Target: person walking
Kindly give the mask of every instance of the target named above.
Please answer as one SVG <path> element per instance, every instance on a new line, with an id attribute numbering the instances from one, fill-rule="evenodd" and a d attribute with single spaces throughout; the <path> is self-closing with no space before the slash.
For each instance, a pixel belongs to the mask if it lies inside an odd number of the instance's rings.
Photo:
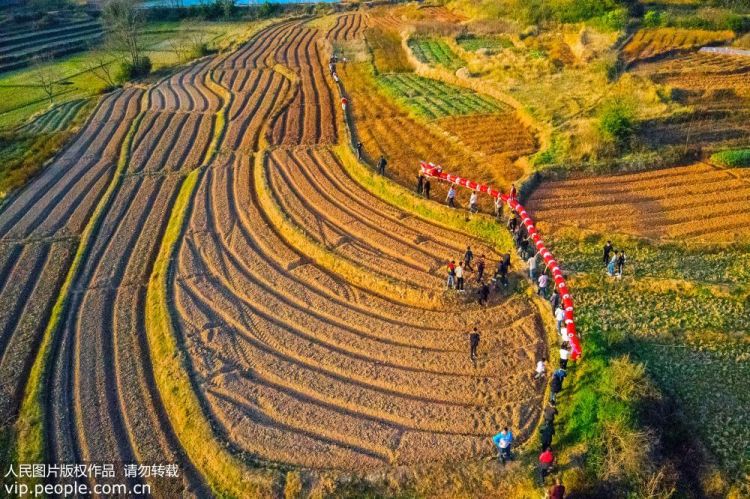
<path id="1" fill-rule="evenodd" d="M 512 435 L 509 439 L 508 436 L 509 432 L 507 426 L 504 430 L 492 437 L 493 442 L 498 450 L 498 458 L 500 463 L 504 465 L 506 461 L 511 459 L 510 448 L 512 440 Z"/>
<path id="2" fill-rule="evenodd" d="M 469 209 L 471 213 L 476 214 L 478 211 L 478 195 L 476 191 L 472 191 L 469 202 Z"/>
<path id="3" fill-rule="evenodd" d="M 485 261 L 485 257 L 484 255 L 480 255 L 480 256 L 477 263 L 477 282 L 482 282 L 486 264 Z"/>
<path id="4" fill-rule="evenodd" d="M 512 184 L 510 191 L 509 199 L 512 200 L 516 200 L 517 196 L 517 191 L 515 185 L 516 184 Z"/>
<path id="5" fill-rule="evenodd" d="M 547 273 L 543 273 L 539 276 L 538 281 L 538 293 L 540 297 L 546 298 L 546 290 L 548 282 L 548 278 L 546 274 Z"/>
<path id="6" fill-rule="evenodd" d="M 429 200 L 430 198 L 430 193 L 431 185 L 429 179 L 426 179 L 424 183 L 423 191 L 424 193 L 424 197 Z"/>
<path id="7" fill-rule="evenodd" d="M 467 246 L 466 253 L 465 251 L 464 258 L 465 268 L 471 271 L 475 270 L 472 268 L 471 263 L 473 260 L 474 256 L 470 246 Z"/>
<path id="8" fill-rule="evenodd" d="M 450 260 L 447 266 L 448 270 L 447 285 L 448 289 L 453 289 L 455 283 L 456 269 L 454 260 Z"/>
<path id="9" fill-rule="evenodd" d="M 536 278 L 537 261 L 536 256 L 537 255 L 532 255 L 534 256 L 529 257 L 527 261 L 528 268 L 529 272 L 529 276 L 532 280 Z"/>
<path id="10" fill-rule="evenodd" d="M 607 267 L 607 271 L 610 277 L 614 277 L 615 273 L 617 260 L 620 253 L 616 251 L 614 256 L 612 256 L 609 262 Z"/>
<path id="11" fill-rule="evenodd" d="M 385 171 L 387 163 L 386 159 L 382 154 L 379 161 L 377 165 L 378 169 L 378 173 L 381 175 L 385 175 Z"/>
<path id="12" fill-rule="evenodd" d="M 490 288 L 488 283 L 483 283 L 480 287 L 478 291 L 478 301 L 480 306 L 486 306 L 488 302 L 490 292 Z"/>
<path id="13" fill-rule="evenodd" d="M 566 340 L 561 346 L 559 353 L 560 357 L 560 367 L 563 369 L 567 369 L 567 364 L 570 354 L 570 345 Z"/>
<path id="14" fill-rule="evenodd" d="M 422 195 L 424 187 L 424 183 L 425 177 L 420 173 L 417 177 L 417 182 L 416 191 L 418 195 Z"/>
<path id="15" fill-rule="evenodd" d="M 610 255 L 613 250 L 613 246 L 611 242 L 611 241 L 608 240 L 604 246 L 603 251 L 603 261 L 605 266 L 607 266 L 610 260 Z"/>
<path id="16" fill-rule="evenodd" d="M 555 484 L 549 489 L 548 494 L 548 499 L 565 499 L 565 488 L 560 478 L 558 476 L 555 480 Z"/>
<path id="17" fill-rule="evenodd" d="M 506 269 L 506 273 L 510 270 L 511 266 L 511 257 L 510 253 L 505 253 L 503 256 L 503 263 Z"/>
<path id="18" fill-rule="evenodd" d="M 546 365 L 547 359 L 548 358 L 544 357 L 542 359 L 538 361 L 536 365 L 534 379 L 542 379 L 545 377 L 546 373 Z"/>
<path id="19" fill-rule="evenodd" d="M 553 424 L 544 423 L 540 428 L 539 432 L 540 434 L 540 441 L 542 449 L 550 448 L 552 444 L 552 440 L 555 432 Z"/>
<path id="20" fill-rule="evenodd" d="M 556 324 L 558 334 L 560 334 L 563 322 L 565 318 L 564 310 L 563 310 L 561 306 L 558 305 L 554 312 L 554 313 Z"/>
<path id="21" fill-rule="evenodd" d="M 342 109 L 346 115 L 348 100 L 344 97 L 342 97 L 341 102 Z"/>
<path id="22" fill-rule="evenodd" d="M 553 424 L 554 420 L 558 413 L 555 402 L 554 401 L 550 401 L 544 410 L 543 417 L 545 423 L 549 424 Z"/>
<path id="23" fill-rule="evenodd" d="M 480 334 L 477 327 L 475 326 L 469 335 L 470 345 L 470 357 L 473 362 L 476 363 L 477 355 L 477 351 L 480 340 Z"/>
<path id="24" fill-rule="evenodd" d="M 554 287 L 553 290 L 552 294 L 550 298 L 550 302 L 552 310 L 556 310 L 560 305 L 561 301 L 561 298 L 559 293 L 556 287 Z"/>
<path id="25" fill-rule="evenodd" d="M 562 390 L 562 377 L 553 374 L 550 384 L 550 401 L 556 403 L 556 398 L 557 394 Z M 558 372 L 556 370 L 555 374 Z"/>
<path id="26" fill-rule="evenodd" d="M 625 252 L 623 251 L 622 251 L 619 256 L 616 263 L 617 270 L 616 273 L 617 275 L 622 276 L 624 271 L 624 267 L 626 260 Z"/>
<path id="27" fill-rule="evenodd" d="M 507 226 L 510 232 L 515 233 L 518 225 L 518 220 L 516 216 L 512 216 L 508 221 Z"/>
<path id="28" fill-rule="evenodd" d="M 451 185 L 448 191 L 446 200 L 448 205 L 452 208 L 455 208 L 455 203 L 456 191 L 453 185 Z"/>
<path id="29" fill-rule="evenodd" d="M 361 141 L 358 141 L 356 145 L 357 156 L 358 160 L 362 160 L 362 151 L 363 145 Z"/>
<path id="30" fill-rule="evenodd" d="M 460 292 L 464 292 L 464 262 L 460 262 L 458 266 L 455 269 L 456 285 L 456 289 Z"/>
<path id="31" fill-rule="evenodd" d="M 543 483 L 550 472 L 551 472 L 554 464 L 554 455 L 549 447 L 542 451 L 539 457 L 539 462 L 540 472 L 542 481 Z"/>
<path id="32" fill-rule="evenodd" d="M 501 220 L 503 208 L 503 202 L 500 196 L 499 196 L 495 198 L 494 205 L 495 216 L 497 221 L 499 222 Z"/>

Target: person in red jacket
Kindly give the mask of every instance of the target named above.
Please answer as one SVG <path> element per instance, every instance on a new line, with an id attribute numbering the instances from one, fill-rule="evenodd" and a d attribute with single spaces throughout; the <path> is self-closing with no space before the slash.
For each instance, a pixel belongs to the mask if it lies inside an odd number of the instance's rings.
<path id="1" fill-rule="evenodd" d="M 554 456 L 550 448 L 548 447 L 539 455 L 539 463 L 541 476 L 543 483 L 547 475 L 551 472 L 554 462 Z"/>

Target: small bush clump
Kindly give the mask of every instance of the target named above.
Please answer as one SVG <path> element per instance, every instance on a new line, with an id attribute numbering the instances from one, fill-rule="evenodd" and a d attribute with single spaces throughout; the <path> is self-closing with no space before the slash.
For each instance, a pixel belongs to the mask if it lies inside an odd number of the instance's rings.
<path id="1" fill-rule="evenodd" d="M 620 150 L 627 148 L 634 134 L 635 128 L 635 114 L 632 107 L 621 101 L 611 101 L 603 106 L 598 119 L 598 128 L 603 137 L 614 144 Z"/>
<path id="2" fill-rule="evenodd" d="M 151 72 L 152 66 L 152 62 L 148 56 L 140 56 L 135 62 L 127 61 L 121 63 L 117 75 L 117 79 L 120 83 L 147 76 Z"/>

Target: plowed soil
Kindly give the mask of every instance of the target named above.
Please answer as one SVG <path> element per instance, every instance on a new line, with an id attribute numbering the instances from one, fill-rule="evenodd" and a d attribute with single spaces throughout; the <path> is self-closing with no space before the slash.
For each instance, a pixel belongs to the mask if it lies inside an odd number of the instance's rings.
<path id="1" fill-rule="evenodd" d="M 733 242 L 750 238 L 750 183 L 742 170 L 720 168 L 701 163 L 689 166 L 640 173 L 548 182 L 536 189 L 527 205 L 537 220 L 554 220 L 556 225 L 573 225 L 603 231 L 613 231 L 658 239 L 670 239 L 686 241 Z"/>
<path id="2" fill-rule="evenodd" d="M 187 173 L 198 170 L 200 180 L 168 285 L 172 322 L 185 345 L 189 370 L 206 411 L 221 441 L 260 460 L 317 468 L 360 470 L 382 466 L 475 457 L 493 453 L 489 437 L 506 424 L 526 439 L 540 411 L 541 393 L 528 376 L 545 346 L 544 329 L 535 307 L 523 295 L 494 295 L 487 309 L 443 292 L 445 259 L 459 257 L 468 243 L 493 266 L 500 256 L 478 241 L 432 225 L 374 197 L 350 177 L 331 147 L 342 136 L 343 117 L 322 50 L 325 35 L 295 20 L 268 27 L 234 53 L 205 59 L 145 89 L 127 88 L 104 97 L 74 143 L 0 210 L 0 422 L 14 419 L 32 362 L 77 250 L 81 254 L 53 342 L 43 389 L 46 455 L 51 462 L 176 463 L 182 468 L 180 480 L 134 478 L 129 483 L 149 482 L 155 496 L 204 495 L 209 493 L 174 432 L 153 379 L 144 317 L 146 289 L 176 195 Z M 441 307 L 384 297 L 314 263 L 306 250 L 322 248 L 370 278 L 434 294 Z M 260 200 L 259 177 L 268 188 L 266 195 L 292 228 L 305 235 L 308 246 L 290 243 Z M 483 333 L 478 364 L 469 362 L 467 332 L 475 323 Z M 340 21 L 344 38 L 361 36 L 365 18 L 348 13 Z M 218 154 L 209 157 L 211 138 L 218 138 Z"/>
<path id="3" fill-rule="evenodd" d="M 206 171 L 196 195 L 190 223 L 181 247 L 173 285 L 175 314 L 188 346 L 204 399 L 233 446 L 267 461 L 277 461 L 314 468 L 367 469 L 386 465 L 475 457 L 493 451 L 487 437 L 506 421 L 525 438 L 539 410 L 539 394 L 527 376 L 535 355 L 545 348 L 541 324 L 530 304 L 519 296 L 496 297 L 488 310 L 464 304 L 458 313 L 432 310 L 413 303 L 389 300 L 352 284 L 312 262 L 302 248 L 290 246 L 259 201 L 254 172 L 256 157 L 230 151 Z M 264 108 L 244 131 L 257 140 L 259 127 L 269 127 L 270 151 L 261 163 L 273 203 L 284 213 L 288 224 L 304 232 L 309 240 L 362 269 L 367 275 L 441 295 L 446 258 L 459 256 L 468 244 L 495 264 L 498 256 L 479 242 L 426 223 L 377 199 L 353 182 L 331 149 L 341 118 L 317 45 L 320 33 L 290 25 L 286 44 L 248 48 L 247 61 L 278 61 L 292 68 L 300 79 L 292 85 L 274 80 L 272 68 L 263 69 L 251 62 L 250 86 L 266 80 L 289 105 L 280 112 Z M 467 332 L 475 322 L 486 334 L 477 368 L 469 361 Z M 261 146 L 247 141 L 247 148 L 258 150 Z M 444 305 L 457 306 L 450 297 Z"/>

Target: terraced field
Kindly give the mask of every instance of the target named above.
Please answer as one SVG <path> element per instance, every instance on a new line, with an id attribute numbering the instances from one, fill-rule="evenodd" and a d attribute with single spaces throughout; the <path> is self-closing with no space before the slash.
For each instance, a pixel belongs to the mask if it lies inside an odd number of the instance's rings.
<path id="1" fill-rule="evenodd" d="M 79 138 L 25 190 L 19 193 L 5 205 L 0 215 L 0 241 L 2 260 L 0 271 L 0 302 L 3 310 L 0 316 L 0 372 L 4 381 L 0 401 L 0 420 L 7 421 L 17 411 L 24 384 L 50 313 L 85 226 L 98 200 L 113 177 L 121 144 L 137 113 L 141 91 L 132 89 L 115 93 L 102 99 Z"/>
<path id="2" fill-rule="evenodd" d="M 103 98 L 73 144 L 0 210 L 0 421 L 12 421 L 21 409 L 20 453 L 55 462 L 178 463 L 179 479 L 129 478 L 128 485 L 148 483 L 156 496 L 205 495 L 218 479 L 193 443 L 188 448 L 173 398 L 159 374 L 163 362 L 181 358 L 201 407 L 190 414 L 190 427 L 211 421 L 210 442 L 261 462 L 276 462 L 304 467 L 361 470 L 383 466 L 476 457 L 493 453 L 488 437 L 507 424 L 524 440 L 540 415 L 541 392 L 528 375 L 536 358 L 546 350 L 545 331 L 536 307 L 522 294 L 499 294 L 486 307 L 443 293 L 445 260 L 459 256 L 468 244 L 489 258 L 488 269 L 500 258 L 495 249 L 425 221 L 380 200 L 356 183 L 334 151 L 343 120 L 321 48 L 325 34 L 305 26 L 304 21 L 288 21 L 269 27 L 232 54 L 205 59 L 146 88 L 130 87 Z M 162 352 L 156 348 L 152 290 L 154 282 L 166 291 L 164 318 L 183 352 Z M 477 365 L 469 361 L 467 331 L 475 324 L 484 332 Z M 170 232 L 185 192 L 190 192 L 183 233 Z M 170 237 L 178 240 L 165 271 L 160 259 Z"/>
<path id="3" fill-rule="evenodd" d="M 103 30 L 100 21 L 85 17 L 87 18 L 76 18 L 63 21 L 61 25 L 52 28 L 40 30 L 30 27 L 22 28 L 0 35 L 0 72 L 7 71 L 28 65 L 30 60 L 41 54 L 58 56 L 83 49 L 103 36 Z"/>
<path id="4" fill-rule="evenodd" d="M 85 107 L 89 100 L 85 99 L 75 99 L 62 104 L 57 105 L 48 111 L 40 115 L 28 123 L 20 127 L 20 131 L 31 134 L 52 133 L 61 131 L 67 129 L 69 124 L 74 120 Z"/>
<path id="5" fill-rule="evenodd" d="M 281 113 L 268 132 L 273 148 L 258 162 L 242 154 L 229 154 L 210 168 L 201 181 L 186 235 L 181 244 L 173 286 L 176 313 L 199 377 L 199 388 L 233 446 L 264 459 L 312 467 L 358 469 L 486 453 L 486 437 L 501 420 L 510 422 L 525 436 L 536 411 L 537 393 L 523 382 L 522 368 L 543 345 L 538 321 L 530 305 L 519 297 L 504 298 L 492 305 L 497 315 L 470 306 L 462 317 L 413 304 L 405 297 L 388 296 L 352 284 L 305 253 L 319 247 L 359 271 L 371 283 L 389 283 L 440 303 L 443 259 L 462 250 L 465 239 L 409 216 L 366 193 L 350 178 L 329 147 L 336 135 L 300 133 L 299 127 L 277 124 L 284 116 L 295 117 L 288 110 Z M 327 122 L 304 130 L 333 129 L 340 118 L 326 103 L 332 92 L 309 38 L 320 36 L 304 28 L 290 28 L 288 45 L 265 49 L 295 70 L 300 90 L 284 96 L 293 111 L 304 88 L 315 89 L 300 100 L 303 112 Z M 486 331 L 504 330 L 502 335 L 489 335 L 488 350 L 510 347 L 511 337 L 525 346 L 512 361 L 484 357 L 475 371 L 464 352 L 466 337 L 460 332 L 475 320 Z M 499 371 L 518 380 L 521 389 L 500 395 Z M 246 130 L 257 139 L 264 117 L 275 114 L 270 107 L 252 114 L 257 118 Z M 271 69 L 258 68 L 255 79 L 270 78 Z M 285 94 L 284 81 L 277 81 L 278 94 Z M 476 241 L 477 251 L 495 254 Z M 289 227 L 306 239 L 289 237 Z"/>
<path id="6" fill-rule="evenodd" d="M 327 34 L 327 38 L 336 41 L 351 41 L 362 37 L 367 25 L 367 15 L 360 12 L 348 14 L 339 16 L 334 25 Z"/>
<path id="7" fill-rule="evenodd" d="M 612 231 L 657 239 L 708 242 L 723 242 L 746 241 L 750 235 L 750 183 L 743 169 L 724 169 L 701 163 L 694 165 L 641 173 L 548 182 L 535 190 L 527 206 L 538 220 L 555 220 L 557 226 L 574 225 L 605 232 Z"/>

